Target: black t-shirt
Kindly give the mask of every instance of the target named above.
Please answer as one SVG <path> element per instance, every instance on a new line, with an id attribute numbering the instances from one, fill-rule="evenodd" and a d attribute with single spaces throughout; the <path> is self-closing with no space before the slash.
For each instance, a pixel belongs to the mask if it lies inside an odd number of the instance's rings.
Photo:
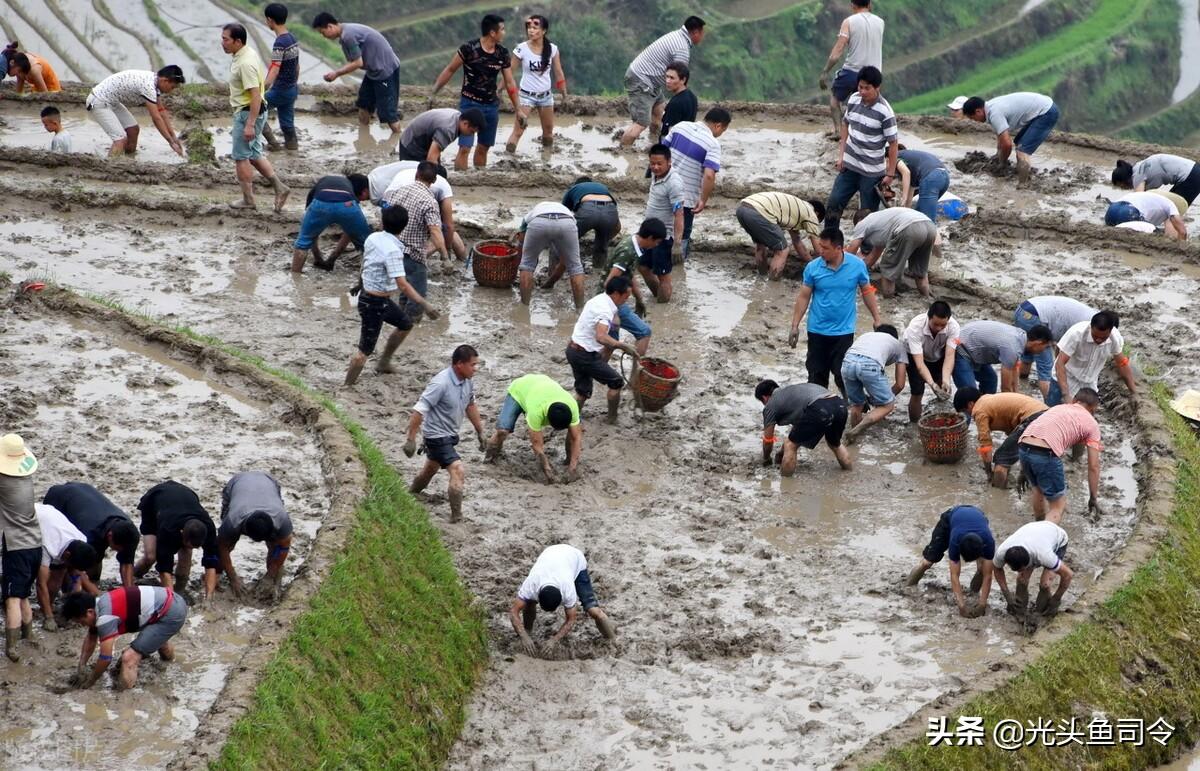
<path id="1" fill-rule="evenodd" d="M 463 62 L 463 77 L 461 93 L 463 97 L 480 103 L 489 104 L 498 102 L 497 89 L 497 79 L 502 70 L 511 68 L 510 52 L 504 46 L 497 44 L 493 52 L 489 53 L 483 49 L 479 39 L 475 39 L 461 45 L 458 52 Z"/>
<path id="2" fill-rule="evenodd" d="M 128 515 L 90 484 L 78 482 L 72 482 L 51 486 L 47 492 L 42 503 L 55 507 L 86 536 L 88 542 L 102 559 L 107 549 L 106 533 L 121 520 L 132 522 Z M 134 563 L 137 543 L 133 545 L 117 554 L 118 562 L 123 565 Z"/>
<path id="3" fill-rule="evenodd" d="M 325 202 L 342 203 L 356 200 L 353 185 L 348 177 L 341 175 L 329 175 L 319 179 L 309 191 L 306 201 L 306 209 L 314 199 Z"/>
<path id="4" fill-rule="evenodd" d="M 142 517 L 142 533 L 156 535 L 156 569 L 160 572 L 173 572 L 175 555 L 183 548 L 181 529 L 191 519 L 199 520 L 205 525 L 206 535 L 203 545 L 203 557 L 201 563 L 205 568 L 217 568 L 218 560 L 215 524 L 192 489 L 171 479 L 153 487 L 143 495 L 137 507 Z"/>
<path id="5" fill-rule="evenodd" d="M 659 142 L 668 134 L 671 127 L 682 122 L 692 122 L 696 120 L 698 109 L 698 100 L 694 93 L 686 88 L 671 98 L 666 105 L 662 121 L 662 127 Z"/>

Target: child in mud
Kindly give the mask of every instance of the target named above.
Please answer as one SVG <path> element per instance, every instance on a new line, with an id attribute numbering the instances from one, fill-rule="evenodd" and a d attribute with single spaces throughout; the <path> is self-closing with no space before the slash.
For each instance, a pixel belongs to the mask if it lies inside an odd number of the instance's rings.
<path id="1" fill-rule="evenodd" d="M 647 219 L 642 222 L 636 233 L 616 244 L 608 254 L 601 273 L 601 292 L 610 279 L 622 276 L 630 281 L 634 303 L 632 308 L 628 301 L 618 307 L 618 326 L 632 334 L 635 340 L 635 347 L 639 356 L 646 356 L 652 332 L 650 325 L 643 319 L 646 315 L 645 303 L 637 286 L 637 276 L 641 275 L 649 287 L 654 279 L 652 259 L 656 249 L 666 237 L 666 226 L 658 219 Z M 616 337 L 616 333 L 610 329 L 610 336 Z"/>
<path id="2" fill-rule="evenodd" d="M 527 655 L 549 657 L 576 623 L 579 604 L 592 619 L 607 641 L 615 640 L 616 629 L 598 604 L 588 573 L 586 558 L 580 550 L 568 544 L 556 544 L 543 550 L 519 589 L 510 609 L 510 620 Z M 561 606 L 565 609 L 565 621 L 561 628 L 538 649 L 530 635 L 539 608 L 548 613 L 554 612 Z"/>
<path id="3" fill-rule="evenodd" d="M 346 387 L 354 385 L 370 354 L 374 351 L 384 323 L 395 327 L 375 368 L 379 373 L 392 373 L 396 371 L 391 361 L 392 357 L 413 327 L 413 322 L 405 311 L 391 297 L 398 290 L 404 294 L 410 304 L 416 304 L 432 319 L 437 320 L 439 313 L 406 278 L 405 246 L 399 237 L 409 224 L 408 213 L 402 205 L 390 205 L 381 214 L 382 231 L 371 234 L 364 243 L 361 279 L 362 287 L 359 293 L 357 306 L 361 321 L 360 338 L 357 350 L 352 356 L 345 380 Z"/>
<path id="4" fill-rule="evenodd" d="M 1024 619 L 1028 611 L 1028 584 L 1034 568 L 1043 568 L 1039 584 L 1039 589 L 1034 608 L 1035 612 L 1047 615 L 1057 612 L 1063 596 L 1072 581 L 1073 573 L 1064 561 L 1068 542 L 1068 535 L 1056 522 L 1047 520 L 1025 524 L 1001 543 L 996 550 L 993 562 L 996 579 L 1005 598 L 1009 612 Z M 1015 596 L 1010 593 L 1005 574 L 1005 566 L 1017 573 Z M 1060 576 L 1058 588 L 1052 595 L 1050 591 L 1051 577 L 1054 573 Z"/>
<path id="5" fill-rule="evenodd" d="M 260 599 L 274 599 L 278 594 L 281 583 L 283 565 L 289 553 L 292 540 L 293 524 L 283 502 L 280 484 L 271 475 L 261 471 L 238 472 L 227 482 L 222 491 L 221 523 L 217 536 L 217 545 L 220 562 L 235 597 L 242 598 L 246 592 L 232 562 L 232 551 L 243 534 L 256 542 L 265 543 L 267 548 L 266 572 L 254 592 Z"/>
<path id="6" fill-rule="evenodd" d="M 764 379 L 755 388 L 755 398 L 764 404 L 763 414 L 762 465 L 770 465 L 777 440 L 775 429 L 778 424 L 791 426 L 784 447 L 775 454 L 782 476 L 792 476 L 795 470 L 799 445 L 813 450 L 822 437 L 825 441 L 843 470 L 851 470 L 852 464 L 848 452 L 841 442 L 847 419 L 847 405 L 844 399 L 822 386 L 810 383 L 796 384 L 781 388 L 774 380 Z"/>
<path id="7" fill-rule="evenodd" d="M 514 380 L 509 387 L 497 420 L 497 430 L 488 443 L 485 462 L 492 463 L 498 459 L 504 440 L 515 430 L 517 419 L 524 413 L 529 433 L 530 444 L 547 484 L 554 484 L 557 480 L 545 453 L 543 431 L 548 426 L 555 430 L 567 430 L 567 482 L 575 481 L 578 477 L 578 464 L 582 448 L 582 428 L 579 415 L 579 403 L 561 386 L 545 374 L 528 374 Z"/>
<path id="8" fill-rule="evenodd" d="M 70 133 L 64 129 L 60 111 L 55 106 L 47 106 L 40 112 L 41 120 L 46 131 L 54 135 L 49 150 L 54 153 L 72 153 L 72 141 Z"/>
<path id="9" fill-rule="evenodd" d="M 995 540 L 984 512 L 975 506 L 958 505 L 943 512 L 933 530 L 929 544 L 924 548 L 920 562 L 909 574 L 906 580 L 906 586 L 915 586 L 927 570 L 940 561 L 948 551 L 951 586 L 960 616 L 973 619 L 985 614 L 993 575 L 993 559 L 995 555 Z M 969 606 L 963 592 L 960 579 L 961 561 L 977 563 L 977 569 L 970 586 L 971 593 L 978 593 L 978 602 L 973 606 Z"/>
<path id="10" fill-rule="evenodd" d="M 132 688 L 136 681 L 139 662 L 145 657 L 157 652 L 163 661 L 172 661 L 175 656 L 171 638 L 184 627 L 189 609 L 184 598 L 170 588 L 139 586 L 111 590 L 98 598 L 86 593 L 71 594 L 65 601 L 63 611 L 65 618 L 88 628 L 81 650 L 80 658 L 76 671 L 70 679 L 70 684 L 83 689 L 90 688 L 111 665 L 116 638 L 124 633 L 138 633 L 120 658 L 118 689 Z M 99 650 L 96 662 L 88 669 L 88 663 L 98 644 Z"/>
<path id="11" fill-rule="evenodd" d="M 407 440 L 403 448 L 405 455 L 411 458 L 417 451 L 416 436 L 419 431 L 422 435 L 426 460 L 422 469 L 414 479 L 408 491 L 415 494 L 421 492 L 441 468 L 449 472 L 448 496 L 451 512 L 450 522 L 458 522 L 461 518 L 465 476 L 464 465 L 455 448 L 459 441 L 458 433 L 465 415 L 475 429 L 481 451 L 486 452 L 487 447 L 482 423 L 474 394 L 473 377 L 479 366 L 478 350 L 469 345 L 460 345 L 452 353 L 451 365 L 437 374 L 426 387 L 413 409 L 409 424 Z"/>

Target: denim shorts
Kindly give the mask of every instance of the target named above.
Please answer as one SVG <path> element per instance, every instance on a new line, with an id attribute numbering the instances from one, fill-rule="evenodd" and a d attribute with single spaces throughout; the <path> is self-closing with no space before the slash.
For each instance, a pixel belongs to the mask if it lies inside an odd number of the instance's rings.
<path id="1" fill-rule="evenodd" d="M 502 405 L 497 422 L 498 429 L 510 433 L 514 431 L 519 417 L 524 414 L 524 410 L 514 398 L 510 395 L 506 395 L 505 400 Z"/>
<path id="2" fill-rule="evenodd" d="M 477 139 L 481 146 L 492 147 L 495 143 L 499 120 L 499 105 L 498 101 L 489 104 L 479 102 L 460 96 L 459 109 L 461 113 L 473 108 L 479 109 L 484 115 L 484 124 L 475 135 L 459 135 L 458 142 L 460 148 L 468 148 L 473 147 Z"/>
<path id="3" fill-rule="evenodd" d="M 264 157 L 263 133 L 267 120 L 267 114 L 266 105 L 263 105 L 254 125 L 255 137 L 248 143 L 244 137 L 244 131 L 249 115 L 249 109 L 238 110 L 234 115 L 231 132 L 232 136 L 232 157 L 235 161 L 256 160 Z"/>
<path id="4" fill-rule="evenodd" d="M 587 569 L 581 570 L 574 580 L 574 587 L 580 604 L 585 612 L 599 605 L 594 592 Z"/>
<path id="5" fill-rule="evenodd" d="M 366 238 L 370 235 L 370 227 L 359 204 L 353 201 L 333 202 L 314 200 L 305 211 L 299 234 L 294 244 L 294 248 L 302 250 L 310 249 L 325 229 L 334 224 L 339 225 L 358 248 L 362 249 Z"/>
<path id="6" fill-rule="evenodd" d="M 843 360 L 841 371 L 847 398 L 850 404 L 860 406 L 869 400 L 875 407 L 892 403 L 895 398 L 883 368 L 878 362 L 870 357 L 855 353 L 847 353 Z"/>
<path id="7" fill-rule="evenodd" d="M 1047 449 L 1020 443 L 1018 447 L 1018 455 L 1025 475 L 1029 482 L 1041 491 L 1046 500 L 1054 501 L 1064 496 L 1066 492 L 1065 472 L 1062 460 Z"/>
<path id="8" fill-rule="evenodd" d="M 1060 113 L 1056 105 L 1052 105 L 1048 111 L 1034 119 L 1021 130 L 1013 139 L 1017 150 L 1028 155 L 1034 154 L 1048 136 L 1058 121 Z"/>
<path id="9" fill-rule="evenodd" d="M 544 92 L 539 95 L 532 95 L 524 90 L 520 90 L 519 95 L 519 104 L 526 107 L 547 108 L 553 108 L 555 105 L 554 94 L 550 91 Z"/>
<path id="10" fill-rule="evenodd" d="M 624 329 L 632 334 L 636 341 L 651 336 L 651 326 L 638 316 L 633 308 L 626 304 L 618 306 L 619 328 Z M 610 336 L 616 337 L 618 333 L 617 328 L 610 326 Z"/>

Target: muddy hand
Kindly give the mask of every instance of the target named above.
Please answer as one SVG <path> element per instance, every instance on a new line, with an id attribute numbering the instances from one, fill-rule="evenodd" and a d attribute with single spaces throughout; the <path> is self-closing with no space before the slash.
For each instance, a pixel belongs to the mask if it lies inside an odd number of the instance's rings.
<path id="1" fill-rule="evenodd" d="M 823 91 L 827 91 L 829 87 L 828 79 L 826 74 L 821 74 L 823 75 L 819 76 L 818 83 L 819 90 Z"/>
<path id="2" fill-rule="evenodd" d="M 414 439 L 409 439 L 403 446 L 403 451 L 406 456 L 410 458 L 414 456 L 416 452 L 416 443 Z"/>
<path id="3" fill-rule="evenodd" d="M 568 469 L 565 475 L 565 479 L 566 483 L 573 483 L 577 481 L 580 477 L 580 473 L 578 468 L 572 468 Z"/>
<path id="4" fill-rule="evenodd" d="M 983 616 L 986 614 L 987 608 L 986 604 L 978 603 L 970 609 L 967 618 L 978 618 Z"/>
<path id="5" fill-rule="evenodd" d="M 1044 586 L 1041 586 L 1037 595 L 1034 606 L 1035 612 L 1042 614 L 1045 612 L 1049 604 L 1051 594 L 1049 588 Z"/>
<path id="6" fill-rule="evenodd" d="M 935 397 L 940 401 L 945 401 L 950 399 L 950 393 L 949 389 L 935 384 L 932 388 Z"/>
<path id="7" fill-rule="evenodd" d="M 538 650 L 536 645 L 532 639 L 527 636 L 523 636 L 521 639 L 522 648 L 525 654 L 531 657 L 538 657 Z"/>
<path id="8" fill-rule="evenodd" d="M 543 644 L 540 653 L 545 658 L 552 658 L 556 656 L 559 641 L 555 639 L 550 639 Z"/>
<path id="9" fill-rule="evenodd" d="M 1102 517 L 1106 515 L 1105 511 L 1098 502 L 1095 497 L 1089 497 L 1088 510 L 1096 517 Z"/>
<path id="10" fill-rule="evenodd" d="M 439 311 L 431 305 L 425 305 L 424 308 L 425 315 L 431 320 L 437 320 L 441 315 Z"/>
<path id="11" fill-rule="evenodd" d="M 478 433 L 477 438 L 479 446 L 480 451 L 486 454 L 489 448 L 486 440 L 483 433 Z"/>
<path id="12" fill-rule="evenodd" d="M 799 340 L 799 334 L 798 330 L 792 330 L 789 335 L 788 340 L 788 345 L 792 348 L 796 348 Z"/>

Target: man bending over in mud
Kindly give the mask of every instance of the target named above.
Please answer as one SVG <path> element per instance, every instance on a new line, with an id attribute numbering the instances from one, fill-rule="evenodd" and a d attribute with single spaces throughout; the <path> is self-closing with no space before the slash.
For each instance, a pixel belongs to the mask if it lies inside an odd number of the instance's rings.
<path id="1" fill-rule="evenodd" d="M 218 532 L 218 552 L 221 563 L 235 597 L 243 598 L 244 588 L 233 566 L 231 554 L 242 534 L 254 541 L 267 544 L 266 572 L 253 592 L 261 599 L 275 599 L 279 594 L 283 566 L 289 552 L 292 540 L 293 524 L 283 502 L 280 484 L 270 475 L 260 470 L 236 473 L 223 488 L 221 522 Z"/>
<path id="2" fill-rule="evenodd" d="M 1057 612 L 1061 600 L 1072 580 L 1073 572 L 1064 562 L 1068 541 L 1067 533 L 1055 522 L 1048 520 L 1028 523 L 1004 540 L 996 550 L 993 564 L 997 581 L 1006 600 L 1010 612 L 1023 619 L 1028 611 L 1028 584 L 1033 571 L 1037 567 L 1043 568 L 1034 610 L 1047 616 Z M 1010 594 L 1005 575 L 1005 565 L 1017 573 L 1015 597 Z M 1060 576 L 1058 589 L 1051 596 L 1050 587 L 1052 573 Z"/>
<path id="3" fill-rule="evenodd" d="M 995 541 L 984 512 L 975 506 L 961 505 L 947 510 L 941 514 L 919 563 L 909 574 L 906 581 L 907 586 L 915 586 L 922 576 L 948 552 L 951 585 L 960 616 L 973 619 L 985 614 L 993 573 L 992 559 L 995 555 Z M 977 569 L 970 586 L 971 593 L 979 593 L 978 603 L 969 608 L 960 583 L 961 560 L 977 562 Z"/>
<path id="4" fill-rule="evenodd" d="M 543 550 L 519 589 L 510 609 L 510 620 L 521 641 L 524 651 L 531 656 L 537 656 L 540 652 L 530 636 L 539 605 L 544 612 L 554 613 L 561 604 L 565 612 L 565 621 L 562 627 L 540 647 L 541 656 L 550 656 L 560 642 L 570 631 L 577 621 L 579 604 L 593 620 L 603 636 L 611 642 L 616 636 L 615 628 L 601 608 L 595 596 L 587 569 L 587 560 L 580 550 L 568 544 L 556 544 Z"/>
<path id="5" fill-rule="evenodd" d="M 493 463 L 498 458 L 505 438 L 514 431 L 518 417 L 524 413 L 529 431 L 529 440 L 547 484 L 554 484 L 557 479 L 546 456 L 542 431 L 548 426 L 556 430 L 567 429 L 567 482 L 578 479 L 578 464 L 582 447 L 582 427 L 580 423 L 578 401 L 559 384 L 544 374 L 528 374 L 514 380 L 509 387 L 497 421 L 497 430 L 488 443 L 485 462 Z"/>
<path id="6" fill-rule="evenodd" d="M 813 450 L 823 437 L 843 470 L 850 470 L 852 465 L 848 452 L 841 441 L 848 415 L 846 400 L 826 388 L 812 383 L 796 384 L 781 388 L 774 380 L 764 379 L 755 388 L 755 398 L 764 404 L 763 415 L 764 428 L 762 450 L 763 465 L 770 465 L 776 440 L 775 425 L 788 425 L 792 427 L 783 448 L 775 455 L 780 464 L 780 473 L 784 476 L 794 475 L 799 445 Z"/>
<path id="7" fill-rule="evenodd" d="M 1078 445 L 1086 445 L 1088 458 L 1088 510 L 1100 517 L 1105 513 L 1097 498 L 1100 473 L 1101 431 L 1093 415 L 1099 404 L 1099 395 L 1091 388 L 1082 388 L 1076 394 L 1073 403 L 1051 407 L 1030 423 L 1019 438 L 1018 455 L 1022 468 L 1023 480 L 1033 488 L 1032 505 L 1035 519 L 1061 523 L 1067 504 L 1067 488 L 1062 457 L 1068 448 Z"/>
<path id="8" fill-rule="evenodd" d="M 111 665 L 116 638 L 122 634 L 137 633 L 135 638 L 121 656 L 118 685 L 122 689 L 132 688 L 136 681 L 138 666 L 142 658 L 157 652 L 164 661 L 174 660 L 174 649 L 170 639 L 182 629 L 187 617 L 188 607 L 184 599 L 171 588 L 136 586 L 111 590 L 98 598 L 86 593 L 71 594 L 65 602 L 63 611 L 65 618 L 88 628 L 76 672 L 70 680 L 71 684 L 84 689 L 91 687 Z M 100 648 L 97 660 L 89 669 L 87 665 L 98 643 Z"/>

